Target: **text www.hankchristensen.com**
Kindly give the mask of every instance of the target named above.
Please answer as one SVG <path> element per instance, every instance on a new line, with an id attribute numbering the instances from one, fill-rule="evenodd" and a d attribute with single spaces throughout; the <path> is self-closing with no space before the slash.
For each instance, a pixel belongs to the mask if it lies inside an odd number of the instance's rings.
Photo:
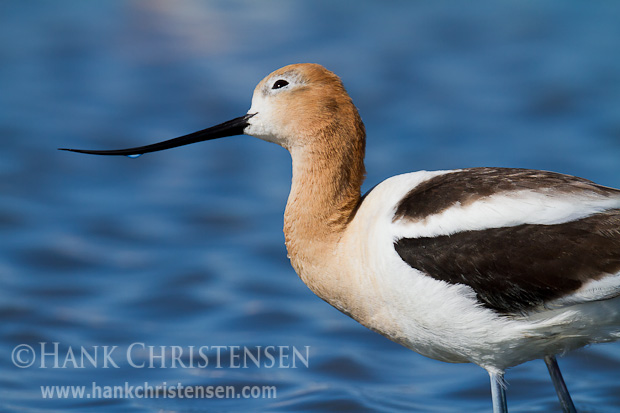
<path id="1" fill-rule="evenodd" d="M 144 398 L 198 398 L 241 399 L 277 398 L 277 386 L 234 386 L 230 385 L 210 386 L 185 386 L 180 383 L 171 386 L 165 382 L 158 385 L 152 385 L 147 382 L 140 385 L 131 385 L 127 382 L 122 385 L 99 385 L 95 382 L 90 386 L 40 386 L 42 398 L 47 399 L 121 399 Z"/>

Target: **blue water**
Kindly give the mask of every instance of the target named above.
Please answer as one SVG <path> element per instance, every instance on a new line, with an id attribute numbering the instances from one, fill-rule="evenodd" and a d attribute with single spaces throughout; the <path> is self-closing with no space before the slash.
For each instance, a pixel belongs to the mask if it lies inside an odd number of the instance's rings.
<path id="1" fill-rule="evenodd" d="M 282 215 L 290 183 L 290 157 L 282 148 L 243 136 L 146 155 L 138 159 L 96 157 L 57 151 L 58 147 L 105 149 L 141 145 L 186 134 L 246 113 L 254 85 L 268 72 L 293 62 L 318 62 L 341 75 L 366 124 L 368 137 L 366 189 L 394 174 L 416 170 L 485 166 L 507 166 L 546 169 L 585 177 L 606 185 L 620 187 L 620 3 L 616 2 L 377 2 L 355 1 L 66 1 L 50 2 L 7 0 L 0 3 L 0 315 L 0 410 L 5 411 L 122 411 L 126 412 L 269 411 L 478 411 L 490 409 L 488 378 L 483 370 L 473 365 L 451 365 L 426 359 L 363 328 L 313 295 L 289 267 L 281 231 Z M 231 353 L 235 346 L 310 349 L 308 367 L 171 367 L 139 368 L 129 365 L 125 353 L 134 344 L 156 348 L 222 346 Z M 620 406 L 620 343 L 592 346 L 559 359 L 578 409 L 595 412 L 616 411 Z M 180 384 L 187 386 L 278 386 L 276 399 L 78 398 L 46 400 L 41 397 L 41 385 L 88 385 Z M 559 408 L 543 362 L 532 361 L 507 372 L 510 411 L 553 411 Z M 67 351 L 115 346 L 117 368 L 98 361 L 82 368 L 67 360 Z M 31 367 L 18 368 L 11 358 L 21 344 L 31 346 L 39 358 Z M 57 342 L 60 366 L 39 351 L 51 352 Z M 138 365 L 149 358 L 138 351 Z M 37 363 L 47 357 L 46 369 Z"/>

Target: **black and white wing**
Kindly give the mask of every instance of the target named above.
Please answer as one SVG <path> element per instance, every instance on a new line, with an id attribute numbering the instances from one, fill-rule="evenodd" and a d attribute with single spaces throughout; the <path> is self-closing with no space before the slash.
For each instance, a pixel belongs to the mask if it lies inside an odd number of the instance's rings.
<path id="1" fill-rule="evenodd" d="M 620 191 L 599 185 L 584 179 L 550 172 L 507 168 L 473 168 L 435 174 L 417 184 L 397 203 L 392 220 L 394 228 L 394 247 L 400 258 L 413 268 L 432 278 L 454 284 L 463 284 L 471 287 L 482 305 L 504 314 L 524 313 L 538 309 L 613 298 L 620 295 Z"/>

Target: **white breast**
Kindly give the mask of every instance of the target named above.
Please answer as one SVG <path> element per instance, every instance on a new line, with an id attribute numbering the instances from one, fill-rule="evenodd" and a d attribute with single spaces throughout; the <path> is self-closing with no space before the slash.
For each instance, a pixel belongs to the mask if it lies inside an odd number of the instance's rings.
<path id="1" fill-rule="evenodd" d="M 490 197 L 467 206 L 455 205 L 440 213 L 419 221 L 393 220 L 398 203 L 415 186 L 426 180 L 453 171 L 422 171 L 393 177 L 378 185 L 368 194 L 339 244 L 337 254 L 341 261 L 341 270 L 349 274 L 344 279 L 356 285 L 352 308 L 344 310 L 364 325 L 428 357 L 449 362 L 473 362 L 488 369 L 503 369 L 543 355 L 581 346 L 592 332 L 578 329 L 570 330 L 570 326 L 579 324 L 580 313 L 551 312 L 535 315 L 536 321 L 532 322 L 526 317 L 504 317 L 480 305 L 472 288 L 462 284 L 452 284 L 430 277 L 406 264 L 395 251 L 393 242 L 402 237 L 426 237 L 466 230 L 534 223 L 552 224 L 580 218 L 611 207 L 620 207 L 620 200 L 580 193 L 578 203 L 567 194 L 555 197 L 542 193 L 524 193 L 512 192 Z M 583 290 L 580 295 L 596 295 L 598 291 L 617 287 L 617 282 L 611 288 L 606 284 Z M 574 334 L 574 339 L 568 341 L 564 335 Z M 620 300 L 617 300 L 618 313 L 620 317 Z M 557 339 L 549 339 L 550 334 L 557 335 Z M 523 348 L 522 352 L 506 349 Z"/>

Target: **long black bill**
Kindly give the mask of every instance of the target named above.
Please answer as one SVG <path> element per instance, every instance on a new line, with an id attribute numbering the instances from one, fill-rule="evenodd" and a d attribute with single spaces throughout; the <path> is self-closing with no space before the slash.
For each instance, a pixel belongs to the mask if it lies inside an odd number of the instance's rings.
<path id="1" fill-rule="evenodd" d="M 248 120 L 256 114 L 246 114 L 246 115 L 236 118 L 215 126 L 186 135 L 161 142 L 144 146 L 115 150 L 84 150 L 80 149 L 58 148 L 61 150 L 98 155 L 113 155 L 138 156 L 147 153 L 169 149 L 198 142 L 217 139 L 225 137 L 244 134 L 245 128 L 249 125 Z"/>

